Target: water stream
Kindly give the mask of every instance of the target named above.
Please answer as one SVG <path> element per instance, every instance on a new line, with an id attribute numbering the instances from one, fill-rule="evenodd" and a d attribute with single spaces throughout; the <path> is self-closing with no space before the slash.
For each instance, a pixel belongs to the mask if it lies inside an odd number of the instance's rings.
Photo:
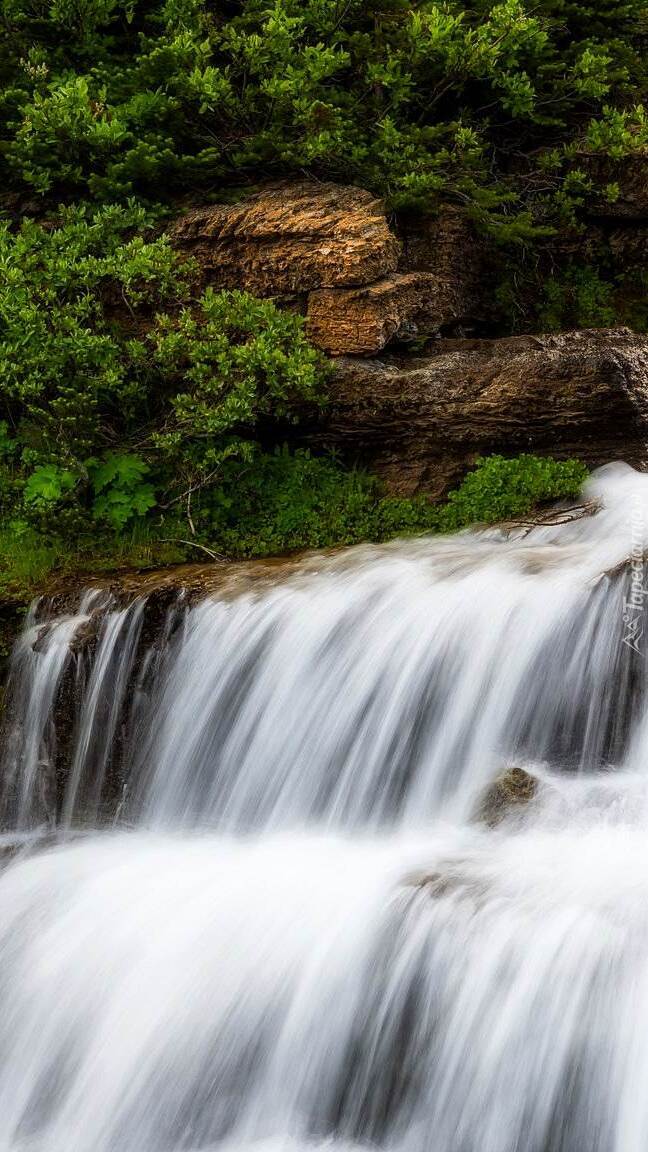
<path id="1" fill-rule="evenodd" d="M 46 605 L 35 605 L 13 657 L 2 749 L 3 870 L 0 874 L 0 1152 L 204 1152 L 208 1150 L 444 1152 L 646 1152 L 648 1145 L 648 706 L 642 556 L 648 549 L 648 477 L 618 466 L 598 473 L 586 494 L 599 511 L 534 528 L 413 541 L 310 559 L 273 583 L 193 604 L 183 597 L 165 611 L 152 638 L 144 598 L 126 606 L 92 591 L 68 615 L 52 617 Z M 480 817 L 484 794 L 513 765 L 534 777 L 534 795 L 492 827 Z"/>

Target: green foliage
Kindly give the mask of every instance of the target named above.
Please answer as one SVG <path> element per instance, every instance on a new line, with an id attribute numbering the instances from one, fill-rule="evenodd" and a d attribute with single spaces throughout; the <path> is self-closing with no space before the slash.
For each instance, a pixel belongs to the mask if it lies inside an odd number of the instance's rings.
<path id="1" fill-rule="evenodd" d="M 601 116 L 590 121 L 585 137 L 585 144 L 591 151 L 604 154 L 617 160 L 645 148 L 648 143 L 648 119 L 644 106 L 639 104 L 629 108 L 621 108 L 605 105 Z"/>
<path id="2" fill-rule="evenodd" d="M 386 496 L 376 478 L 359 471 L 345 471 L 334 458 L 316 458 L 301 450 L 293 454 L 284 449 L 272 455 L 260 455 L 246 468 L 235 462 L 229 463 L 202 509 L 200 538 L 225 555 L 243 557 L 351 544 L 433 532 L 452 532 L 478 524 L 527 515 L 545 501 L 576 497 L 588 473 L 580 461 L 559 461 L 527 455 L 506 459 L 498 455 L 481 459 L 443 505 L 433 505 L 426 497 L 396 498 Z"/>
<path id="3" fill-rule="evenodd" d="M 494 456 L 480 460 L 444 504 L 435 505 L 423 496 L 408 499 L 387 497 L 377 479 L 361 471 L 344 469 L 334 456 L 316 458 L 303 450 L 292 453 L 285 447 L 270 454 L 258 452 L 247 466 L 231 458 L 224 464 L 219 482 L 206 489 L 196 515 L 196 537 L 185 539 L 186 525 L 178 511 L 163 518 L 134 517 L 126 530 L 120 521 L 113 532 L 110 518 L 72 540 L 56 530 L 45 535 L 28 522 L 14 517 L 0 531 L 0 596 L 25 602 L 52 577 L 72 572 L 98 573 L 122 567 L 148 567 L 204 556 L 201 546 L 231 558 L 256 557 L 430 533 L 455 531 L 476 524 L 490 524 L 502 519 L 527 516 L 544 501 L 576 497 L 587 471 L 581 463 L 525 456 L 510 459 Z M 115 483 L 137 488 L 144 475 L 134 458 L 116 457 L 97 470 L 97 481 L 103 491 Z"/>
<path id="4" fill-rule="evenodd" d="M 33 505 L 37 506 L 50 505 L 61 500 L 65 493 L 70 491 L 74 488 L 75 478 L 71 471 L 50 464 L 38 467 L 27 478 L 24 490 L 24 500 L 26 505 Z"/>
<path id="5" fill-rule="evenodd" d="M 152 484 L 145 482 L 144 478 L 150 471 L 149 467 L 138 455 L 109 453 L 103 460 L 88 465 L 89 476 L 95 498 L 92 505 L 92 514 L 95 519 L 117 530 L 121 529 L 132 519 L 145 516 L 156 503 L 155 489 Z"/>
<path id="6" fill-rule="evenodd" d="M 82 572 L 89 576 L 122 568 L 148 568 L 182 561 L 186 556 L 182 547 L 159 540 L 146 521 L 138 521 L 130 531 L 104 536 L 83 536 L 75 540 L 51 533 L 45 536 L 26 521 L 12 518 L 0 527 L 0 600 L 4 608 L 11 603 L 26 606 L 32 598 L 50 582 L 71 575 L 76 579 Z"/>
<path id="7" fill-rule="evenodd" d="M 207 288 L 198 308 L 185 309 L 177 316 L 158 317 L 157 325 L 135 352 L 138 364 L 164 381 L 169 393 L 169 409 L 162 428 L 154 433 L 153 444 L 184 488 L 194 490 L 214 476 L 225 461 L 234 457 L 250 460 L 250 438 L 255 422 L 267 416 L 292 420 L 296 401 L 322 402 L 322 385 L 326 375 L 325 362 L 304 337 L 301 318 L 278 310 L 271 301 L 257 300 L 242 292 L 216 293 Z"/>
<path id="8" fill-rule="evenodd" d="M 201 537 L 222 554 L 239 557 L 268 555 L 306 549 L 338 546 L 433 530 L 436 523 L 436 508 L 424 498 L 397 500 L 386 498 L 376 478 L 359 471 L 347 471 L 332 457 L 317 458 L 304 451 L 291 452 L 284 448 L 272 454 L 260 454 L 247 468 L 232 460 L 224 467 L 219 484 L 212 489 L 197 522 Z"/>
<path id="9" fill-rule="evenodd" d="M 588 265 L 567 267 L 563 272 L 545 283 L 537 321 L 538 330 L 545 332 L 559 331 L 566 328 L 591 327 L 609 327 L 615 324 L 617 317 L 613 302 L 613 285 L 602 279 L 596 268 Z"/>
<path id="10" fill-rule="evenodd" d="M 542 458 L 524 454 L 510 460 L 496 454 L 478 461 L 475 470 L 467 475 L 460 487 L 449 495 L 446 505 L 439 510 L 438 526 L 441 531 L 450 532 L 475 523 L 489 523 L 526 516 L 538 505 L 546 501 L 576 497 L 587 476 L 586 467 L 577 460 L 557 461 L 550 457 Z"/>
<path id="11" fill-rule="evenodd" d="M 642 0 L 610 0 L 605 6 L 549 0 L 531 6 L 524 0 L 370 0 L 247 0 L 214 8 L 201 0 L 132 0 L 126 7 L 109 0 L 2 0 L 0 34 L 0 113 L 4 126 L 0 152 L 6 184 L 45 195 L 123 200 L 132 194 L 155 200 L 187 188 L 215 190 L 276 174 L 304 172 L 367 184 L 399 205 L 431 206 L 441 193 L 468 203 L 504 242 L 527 243 L 555 212 L 545 179 L 511 179 L 509 158 L 526 156 L 539 173 L 546 151 L 558 161 L 583 143 L 617 153 L 643 123 L 643 108 L 628 107 L 645 90 L 645 68 L 635 26 L 642 16 Z M 556 169 L 553 191 L 560 201 L 562 177 Z"/>
<path id="12" fill-rule="evenodd" d="M 244 555 L 459 526 L 496 513 L 487 500 L 499 467 L 504 490 L 535 499 L 577 483 L 565 465 L 518 463 L 484 464 L 450 501 L 444 519 L 427 502 L 388 500 L 370 478 L 305 455 L 267 452 L 299 410 L 325 401 L 327 366 L 306 339 L 301 319 L 244 293 L 197 292 L 191 263 L 178 264 L 162 231 L 165 214 L 179 203 L 231 199 L 251 185 L 290 175 L 354 182 L 381 194 L 393 208 L 433 211 L 443 199 L 466 206 L 477 225 L 505 249 L 499 294 L 516 328 L 535 315 L 543 328 L 614 323 L 620 296 L 631 289 L 600 267 L 561 263 L 536 300 L 554 237 L 582 228 L 583 205 L 593 193 L 613 203 L 621 194 L 616 162 L 648 145 L 645 54 L 637 29 L 644 17 L 642 0 L 443 0 L 239 0 L 216 5 L 191 0 L 0 0 L 0 178 L 7 223 L 0 222 L 0 513 L 39 539 L 118 539 L 144 530 Z M 626 313 L 645 326 L 645 304 L 634 302 Z"/>
<path id="13" fill-rule="evenodd" d="M 167 507 L 210 482 L 227 459 L 249 459 L 254 450 L 257 423 L 261 418 L 290 420 L 298 403 L 321 403 L 326 367 L 320 356 L 305 339 L 301 318 L 278 311 L 271 301 L 258 301 L 244 293 L 206 293 L 192 300 L 189 265 L 178 267 L 165 237 L 153 235 L 144 209 L 132 206 L 66 210 L 58 228 L 25 221 L 17 233 L 0 225 L 0 396 L 9 419 L 0 428 L 0 499 L 43 527 L 53 515 L 77 532 L 92 519 L 117 529 L 152 510 L 158 499 Z"/>

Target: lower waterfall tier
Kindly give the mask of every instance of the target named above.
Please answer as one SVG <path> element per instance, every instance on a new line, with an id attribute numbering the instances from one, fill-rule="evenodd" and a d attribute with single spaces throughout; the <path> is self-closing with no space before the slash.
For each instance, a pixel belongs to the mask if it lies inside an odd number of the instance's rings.
<path id="1" fill-rule="evenodd" d="M 440 825 L 420 837 L 345 838 L 292 832 L 240 838 L 115 833 L 91 836 L 16 862 L 0 877 L 0 1147 L 7 1152 L 201 1152 L 217 1148 L 276 1150 L 379 1148 L 413 1152 L 643 1152 L 648 1141 L 648 785 L 643 778 L 620 775 L 594 783 L 544 781 L 532 806 L 512 828 Z"/>
<path id="2" fill-rule="evenodd" d="M 593 515 L 558 514 L 543 528 L 471 534 L 310 559 L 270 586 L 191 604 L 180 596 L 153 628 L 150 601 L 119 603 L 91 590 L 69 615 L 36 604 L 14 653 L 3 736 L 0 896 L 0 1152 L 645 1152 L 648 1142 L 648 705 L 646 689 L 644 555 L 648 547 L 648 478 L 619 467 L 594 478 L 587 495 Z M 517 806 L 509 803 L 511 781 L 520 783 Z"/>

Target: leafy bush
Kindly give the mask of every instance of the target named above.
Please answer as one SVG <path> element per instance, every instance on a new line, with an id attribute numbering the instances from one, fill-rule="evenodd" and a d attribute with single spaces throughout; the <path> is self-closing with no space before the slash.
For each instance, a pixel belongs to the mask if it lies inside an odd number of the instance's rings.
<path id="1" fill-rule="evenodd" d="M 523 241 L 533 235 L 532 211 L 542 219 L 569 200 L 560 166 L 583 146 L 615 153 L 637 146 L 644 109 L 630 106 L 645 89 L 645 67 L 635 25 L 643 18 L 641 0 L 611 0 L 605 6 L 549 0 L 530 6 L 523 0 L 450 0 L 442 6 L 434 0 L 249 0 L 215 9 L 201 0 L 132 0 L 126 7 L 109 0 L 2 0 L 0 115 L 4 124 L 3 176 L 9 185 L 47 195 L 123 200 L 133 194 L 153 199 L 200 187 L 212 191 L 278 174 L 304 172 L 363 183 L 402 205 L 431 206 L 441 193 L 469 202 L 501 239 Z M 515 178 L 516 158 L 528 157 Z"/>
<path id="2" fill-rule="evenodd" d="M 537 326 L 540 331 L 546 332 L 559 331 L 566 328 L 591 327 L 609 327 L 615 324 L 617 316 L 613 303 L 613 285 L 602 278 L 597 269 L 589 265 L 569 265 L 562 272 L 545 283 L 538 314 Z"/>
<path id="3" fill-rule="evenodd" d="M 0 225 L 0 394 L 7 417 L 0 438 L 0 476 L 5 505 L 45 527 L 52 515 L 78 532 L 91 519 L 116 529 L 149 511 L 157 502 L 168 507 L 195 494 L 217 477 L 225 460 L 250 459 L 254 451 L 257 422 L 264 417 L 291 418 L 296 403 L 321 403 L 326 364 L 304 338 L 301 318 L 278 311 L 270 301 L 258 301 L 244 293 L 206 293 L 192 301 L 189 265 L 177 266 L 165 237 L 145 236 L 151 224 L 142 208 L 131 206 L 95 210 L 67 209 L 59 228 L 25 221 L 17 233 Z"/>
<path id="4" fill-rule="evenodd" d="M 642 0 L 539 0 L 320 0 L 241 0 L 214 5 L 199 0 L 0 0 L 0 177 L 7 222 L 0 225 L 0 512 L 23 530 L 67 539 L 116 538 L 144 528 L 160 536 L 185 537 L 240 555 L 424 531 L 523 512 L 535 498 L 568 492 L 577 482 L 577 465 L 485 463 L 438 515 L 425 501 L 390 501 L 369 477 L 302 455 L 272 454 L 274 420 L 290 421 L 303 404 L 320 404 L 326 393 L 326 365 L 306 340 L 300 318 L 242 293 L 196 293 L 191 264 L 178 264 L 161 230 L 165 214 L 190 201 L 229 199 L 268 179 L 293 174 L 356 182 L 378 193 L 394 208 L 433 211 L 443 199 L 464 205 L 480 227 L 507 248 L 498 292 L 516 329 L 537 317 L 543 327 L 613 323 L 624 296 L 627 316 L 646 327 L 643 270 L 636 270 L 637 290 L 593 259 L 586 267 L 555 257 L 552 238 L 582 228 L 582 206 L 594 188 L 588 158 L 613 162 L 596 193 L 612 201 L 620 195 L 613 164 L 648 144 Z"/>
<path id="5" fill-rule="evenodd" d="M 438 511 L 438 529 L 444 532 L 451 532 L 475 523 L 489 523 L 526 516 L 538 505 L 548 501 L 576 497 L 587 476 L 587 470 L 581 462 L 574 460 L 558 461 L 550 457 L 539 457 L 524 454 L 509 460 L 497 454 L 479 460 L 475 469 L 467 475 L 458 489 L 450 493 L 445 506 Z"/>
<path id="6" fill-rule="evenodd" d="M 216 486 L 203 503 L 199 521 L 202 538 L 221 553 L 238 557 L 268 555 L 306 549 L 338 546 L 433 530 L 436 524 L 436 508 L 425 498 L 395 500 L 384 496 L 381 485 L 376 478 L 361 471 L 344 469 L 334 457 L 313 457 L 304 449 L 292 453 L 285 447 L 272 454 L 260 454 L 247 468 L 233 461 L 227 463 Z"/>
<path id="7" fill-rule="evenodd" d="M 303 451 L 291 453 L 285 448 L 272 455 L 260 454 L 248 468 L 229 461 L 200 513 L 200 538 L 223 554 L 237 556 L 267 555 L 304 549 L 328 547 L 434 532 L 452 532 L 475 525 L 528 515 L 545 501 L 576 497 L 588 473 L 580 461 L 559 461 L 527 455 L 509 459 L 498 456 L 483 458 L 439 507 L 424 497 L 396 498 L 386 496 L 376 478 L 359 471 L 345 471 L 334 458 L 316 458 Z"/>
<path id="8" fill-rule="evenodd" d="M 233 558 L 260 557 L 317 548 L 330 548 L 370 541 L 379 542 L 425 533 L 450 532 L 476 524 L 489 524 L 505 518 L 527 516 L 544 501 L 576 497 L 587 471 L 579 462 L 524 456 L 508 459 L 497 456 L 484 458 L 440 507 L 421 496 L 408 499 L 387 497 L 377 479 L 359 470 L 345 470 L 334 457 L 314 457 L 302 449 L 292 453 L 285 447 L 270 454 L 257 452 L 249 465 L 230 459 L 225 462 L 218 482 L 205 489 L 195 513 L 196 536 L 186 539 L 186 523 L 178 511 L 133 519 L 124 531 L 119 515 L 118 533 L 87 531 L 71 539 L 54 530 L 44 534 L 25 521 L 13 518 L 0 532 L 0 596 L 27 600 L 52 571 L 94 573 L 125 566 L 147 567 L 203 557 L 205 551 Z M 107 467 L 107 477 L 118 466 L 116 461 Z M 125 473 L 126 486 L 138 476 Z"/>

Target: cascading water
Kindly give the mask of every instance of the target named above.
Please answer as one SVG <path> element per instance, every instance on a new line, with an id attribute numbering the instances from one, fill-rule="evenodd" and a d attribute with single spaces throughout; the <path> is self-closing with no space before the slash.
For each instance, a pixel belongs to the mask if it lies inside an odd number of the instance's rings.
<path id="1" fill-rule="evenodd" d="M 8 693 L 3 755 L 4 841 L 15 850 L 0 876 L 0 1152 L 197 1152 L 209 1149 L 381 1149 L 401 1152 L 644 1152 L 648 1145 L 648 706 L 644 637 L 643 551 L 648 550 L 648 478 L 622 467 L 601 471 L 587 495 L 601 506 L 597 514 L 509 534 L 496 531 L 368 548 L 306 562 L 272 585 L 191 605 L 180 600 L 151 641 L 143 599 L 123 608 L 87 595 L 76 614 L 50 619 L 37 605 L 16 648 Z M 534 777 L 535 795 L 492 828 L 478 816 L 485 789 L 513 764 Z"/>

